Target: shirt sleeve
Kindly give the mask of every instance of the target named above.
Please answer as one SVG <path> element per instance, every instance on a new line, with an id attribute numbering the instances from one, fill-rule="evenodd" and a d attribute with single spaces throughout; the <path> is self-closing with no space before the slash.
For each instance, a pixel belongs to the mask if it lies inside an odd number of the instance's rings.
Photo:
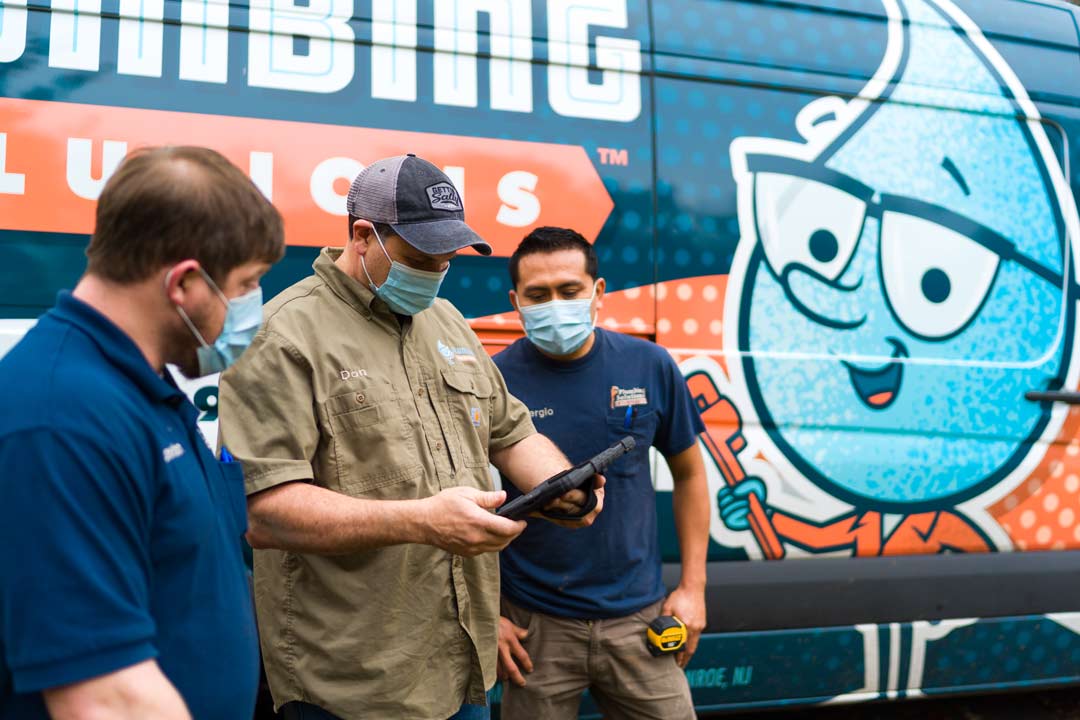
<path id="1" fill-rule="evenodd" d="M 312 465 L 320 435 L 314 411 L 311 366 L 299 351 L 284 338 L 270 330 L 259 333 L 237 363 L 221 376 L 219 394 L 220 444 L 242 463 L 248 495 L 291 481 L 311 481 L 314 476 Z"/>
<path id="2" fill-rule="evenodd" d="M 684 377 L 673 359 L 663 350 L 661 377 L 663 386 L 662 393 L 665 401 L 654 443 L 658 450 L 667 458 L 689 449 L 697 440 L 697 436 L 706 430 L 696 405 L 690 393 Z"/>
<path id="3" fill-rule="evenodd" d="M 17 693 L 33 692 L 98 677 L 155 657 L 156 627 L 150 609 L 150 541 L 154 491 L 148 483 L 152 471 L 139 460 L 71 432 L 45 428 L 19 432 L 0 441 L 0 560 L 0 645 Z"/>
<path id="4" fill-rule="evenodd" d="M 491 381 L 494 389 L 492 406 L 491 431 L 489 442 L 489 452 L 495 452 L 513 445 L 531 435 L 536 433 L 528 408 L 524 403 L 511 394 L 499 369 L 482 348 L 478 354 L 484 370 Z"/>

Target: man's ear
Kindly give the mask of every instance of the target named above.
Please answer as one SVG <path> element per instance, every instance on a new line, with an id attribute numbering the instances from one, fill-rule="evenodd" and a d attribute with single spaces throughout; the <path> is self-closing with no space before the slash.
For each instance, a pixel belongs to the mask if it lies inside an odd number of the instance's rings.
<path id="1" fill-rule="evenodd" d="M 606 288 L 606 280 L 602 277 L 597 279 L 595 286 L 595 298 L 597 302 L 597 308 L 601 307 Z"/>
<path id="2" fill-rule="evenodd" d="M 517 294 L 515 290 L 511 289 L 508 294 L 511 303 L 515 311 L 520 311 Z"/>
<path id="3" fill-rule="evenodd" d="M 366 254 L 367 249 L 374 236 L 373 226 L 368 220 L 358 219 L 353 223 L 352 230 L 352 243 L 356 252 L 361 255 Z"/>
<path id="4" fill-rule="evenodd" d="M 199 262 L 193 259 L 188 259 L 176 264 L 164 273 L 164 283 L 167 296 L 173 304 L 182 306 L 191 293 L 191 273 L 198 273 L 200 266 Z"/>

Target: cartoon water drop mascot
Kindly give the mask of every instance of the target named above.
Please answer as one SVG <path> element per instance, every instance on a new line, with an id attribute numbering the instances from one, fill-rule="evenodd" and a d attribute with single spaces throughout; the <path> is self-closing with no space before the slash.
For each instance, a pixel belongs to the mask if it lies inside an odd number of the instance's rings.
<path id="1" fill-rule="evenodd" d="M 970 510 L 972 498 L 999 496 L 1030 472 L 1063 422 L 1063 408 L 1024 400 L 1025 391 L 1075 387 L 1073 261 L 1078 233 L 1076 207 L 1038 113 L 1012 71 L 969 18 L 948 0 L 883 0 L 888 14 L 888 45 L 881 68 L 857 99 L 820 98 L 804 108 L 795 122 L 805 142 L 739 137 L 731 146 L 742 234 L 728 288 L 724 326 L 738 329 L 724 339 L 735 386 L 744 389 L 751 411 L 764 430 L 763 453 L 795 487 L 807 481 L 849 509 L 822 518 L 809 501 L 771 499 L 763 481 L 751 477 L 719 491 L 720 514 L 729 530 L 745 530 L 751 523 L 749 494 L 786 547 L 869 555 L 1008 549 L 1009 539 L 985 512 Z"/>

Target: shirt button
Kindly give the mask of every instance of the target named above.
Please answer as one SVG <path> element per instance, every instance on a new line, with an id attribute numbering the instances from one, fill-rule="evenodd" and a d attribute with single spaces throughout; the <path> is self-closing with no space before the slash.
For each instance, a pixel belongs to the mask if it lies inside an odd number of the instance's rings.
<path id="1" fill-rule="evenodd" d="M 441 441 L 437 441 L 435 445 L 436 450 L 440 451 L 443 449 L 443 445 Z"/>
<path id="2" fill-rule="evenodd" d="M 421 388 L 417 390 L 417 396 L 422 398 L 424 396 L 424 392 L 423 388 Z"/>
<path id="3" fill-rule="evenodd" d="M 462 566 L 462 558 L 459 556 L 454 556 L 453 561 L 453 566 L 459 568 Z"/>
<path id="4" fill-rule="evenodd" d="M 356 401 L 358 404 L 362 404 L 366 401 L 366 397 L 364 393 L 357 393 L 355 396 Z"/>

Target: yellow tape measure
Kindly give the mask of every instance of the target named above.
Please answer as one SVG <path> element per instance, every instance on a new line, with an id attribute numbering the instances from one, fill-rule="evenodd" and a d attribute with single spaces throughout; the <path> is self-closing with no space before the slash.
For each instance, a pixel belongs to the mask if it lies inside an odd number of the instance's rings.
<path id="1" fill-rule="evenodd" d="M 687 635 L 686 625 L 676 616 L 667 615 L 658 617 L 650 623 L 647 629 L 647 644 L 649 652 L 655 657 L 677 652 L 685 646 Z"/>

